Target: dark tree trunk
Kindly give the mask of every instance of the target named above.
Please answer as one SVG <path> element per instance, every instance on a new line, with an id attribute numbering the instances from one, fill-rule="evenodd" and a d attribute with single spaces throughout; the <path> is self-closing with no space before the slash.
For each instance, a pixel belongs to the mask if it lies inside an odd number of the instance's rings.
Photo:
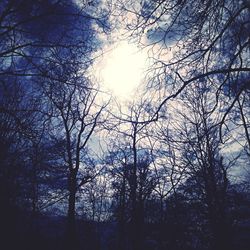
<path id="1" fill-rule="evenodd" d="M 69 197 L 68 204 L 67 223 L 67 237 L 68 243 L 70 247 L 71 250 L 77 249 L 77 240 L 76 223 L 75 210 L 76 196 L 77 186 L 76 175 L 76 171 L 72 170 L 70 173 L 68 182 Z"/>
<path id="2" fill-rule="evenodd" d="M 131 237 L 132 249 L 135 250 L 140 250 L 141 248 L 141 233 L 139 223 L 140 225 L 139 220 L 137 196 L 137 189 L 138 185 L 137 180 L 137 150 L 136 145 L 137 131 L 137 127 L 136 124 L 134 128 L 133 141 L 133 159 L 132 174 L 131 179 L 132 177 L 131 194 L 131 207 L 132 211 L 131 216 Z"/>
<path id="3" fill-rule="evenodd" d="M 126 222 L 125 216 L 125 212 L 126 194 L 126 180 L 125 175 L 123 175 L 123 179 L 121 192 L 120 197 L 120 204 L 118 216 L 118 249 L 122 250 L 126 249 L 125 246 L 125 238 L 126 233 L 125 228 L 125 220 Z"/>

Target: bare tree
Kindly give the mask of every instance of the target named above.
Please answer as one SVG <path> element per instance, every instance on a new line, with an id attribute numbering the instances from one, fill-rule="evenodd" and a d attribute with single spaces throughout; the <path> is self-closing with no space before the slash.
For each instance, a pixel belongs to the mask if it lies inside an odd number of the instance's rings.
<path id="1" fill-rule="evenodd" d="M 49 117 L 51 124 L 51 135 L 58 140 L 63 142 L 65 148 L 65 152 L 62 156 L 63 160 L 66 164 L 66 170 L 68 173 L 68 189 L 69 193 L 68 206 L 68 229 L 70 234 L 70 238 L 74 239 L 76 235 L 75 228 L 76 194 L 79 187 L 91 180 L 94 176 L 94 172 L 84 166 L 84 159 L 88 151 L 88 144 L 91 137 L 100 120 L 101 114 L 107 104 L 98 103 L 98 94 L 99 92 L 88 79 L 83 76 L 81 65 L 75 57 L 75 50 L 74 53 L 69 56 L 66 61 L 60 61 L 61 56 L 65 56 L 61 52 L 57 55 L 58 64 L 56 64 L 53 74 L 58 75 L 61 79 L 65 79 L 63 84 L 61 81 L 54 81 L 54 78 L 48 79 L 45 83 L 41 83 L 44 95 L 48 103 Z M 78 175 L 80 170 L 84 174 L 80 181 Z"/>
<path id="2" fill-rule="evenodd" d="M 209 91 L 204 91 L 203 83 L 197 83 L 193 89 L 185 92 L 179 104 L 182 103 L 179 108 L 175 108 L 175 118 L 172 116 L 171 124 L 167 129 L 173 129 L 176 131 L 168 132 L 162 131 L 162 135 L 165 135 L 166 141 L 170 142 L 175 155 L 179 155 L 179 158 L 173 157 L 173 152 L 170 159 L 177 160 L 175 165 L 184 166 L 179 169 L 179 176 L 183 173 L 184 178 L 174 190 L 176 192 L 185 181 L 190 188 L 188 192 L 191 200 L 197 200 L 206 204 L 202 213 L 207 216 L 212 239 L 211 248 L 215 249 L 230 248 L 230 242 L 228 238 L 230 234 L 230 225 L 227 219 L 227 202 L 229 182 L 228 172 L 230 167 L 234 164 L 238 157 L 234 158 L 224 154 L 221 150 L 222 144 L 220 141 L 220 122 L 222 114 L 212 109 L 215 104 L 210 97 Z M 229 141 L 230 137 L 227 131 L 223 131 L 223 137 L 224 141 Z"/>
<path id="3" fill-rule="evenodd" d="M 118 201 L 118 220 L 121 227 L 121 231 L 120 235 L 124 235 L 124 231 L 128 221 L 130 230 L 129 235 L 129 240 L 132 249 L 143 249 L 143 226 L 145 217 L 144 212 L 145 203 L 152 193 L 157 183 L 157 177 L 155 179 L 154 168 L 151 166 L 153 159 L 150 149 L 149 151 L 150 146 L 145 139 L 145 135 L 143 132 L 148 124 L 147 119 L 148 114 L 145 110 L 145 100 L 140 99 L 140 101 L 136 103 L 128 104 L 128 110 L 125 114 L 120 106 L 118 114 L 111 114 L 111 119 L 113 116 L 113 122 L 106 125 L 108 132 L 112 137 L 108 143 L 112 145 L 112 147 L 109 151 L 109 158 L 110 164 L 114 166 L 113 173 L 115 177 L 114 185 L 117 190 L 116 194 Z M 119 246 L 124 247 L 123 240 L 122 238 Z"/>

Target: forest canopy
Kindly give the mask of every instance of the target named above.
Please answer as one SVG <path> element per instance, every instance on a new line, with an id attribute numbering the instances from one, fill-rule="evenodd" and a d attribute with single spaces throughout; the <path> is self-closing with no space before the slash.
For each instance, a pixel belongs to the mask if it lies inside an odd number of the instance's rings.
<path id="1" fill-rule="evenodd" d="M 248 249 L 250 236 L 250 65 L 249 56 L 250 0 L 144 0 L 140 1 L 124 0 L 35 0 L 3 0 L 0 4 L 0 229 L 0 247 L 7 250 L 17 249 L 90 250 L 120 249 L 125 250 L 223 250 Z M 102 73 L 107 65 L 106 74 L 109 90 L 105 84 Z"/>

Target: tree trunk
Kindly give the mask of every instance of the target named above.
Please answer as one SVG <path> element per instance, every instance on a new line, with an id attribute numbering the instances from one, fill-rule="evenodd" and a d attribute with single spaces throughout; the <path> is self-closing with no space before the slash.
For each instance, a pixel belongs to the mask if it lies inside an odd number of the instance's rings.
<path id="1" fill-rule="evenodd" d="M 135 250 L 140 250 L 141 248 L 141 239 L 140 234 L 141 234 L 139 226 L 138 204 L 137 201 L 137 185 L 138 187 L 137 178 L 137 153 L 136 142 L 137 132 L 137 128 L 135 125 L 134 129 L 133 140 L 133 159 L 132 174 L 131 179 L 132 177 L 131 194 L 131 210 L 132 208 L 131 215 L 131 237 L 132 249 Z"/>
<path id="2" fill-rule="evenodd" d="M 68 183 L 69 196 L 68 205 L 67 224 L 67 230 L 68 242 L 71 250 L 72 249 L 73 250 L 77 248 L 77 244 L 76 225 L 75 211 L 76 195 L 77 188 L 76 175 L 76 171 L 72 170 L 70 173 Z"/>

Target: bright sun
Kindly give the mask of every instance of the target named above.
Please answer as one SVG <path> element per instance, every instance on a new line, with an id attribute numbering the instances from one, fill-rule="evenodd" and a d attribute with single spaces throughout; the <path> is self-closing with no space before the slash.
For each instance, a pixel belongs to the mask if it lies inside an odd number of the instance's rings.
<path id="1" fill-rule="evenodd" d="M 113 95 L 119 98 L 128 98 L 132 94 L 135 89 L 140 83 L 147 67 L 147 59 L 148 57 L 146 52 L 138 49 L 135 45 L 125 42 L 121 42 L 113 49 L 104 56 L 100 71 L 100 76 L 103 82 L 105 88 L 111 91 Z"/>

